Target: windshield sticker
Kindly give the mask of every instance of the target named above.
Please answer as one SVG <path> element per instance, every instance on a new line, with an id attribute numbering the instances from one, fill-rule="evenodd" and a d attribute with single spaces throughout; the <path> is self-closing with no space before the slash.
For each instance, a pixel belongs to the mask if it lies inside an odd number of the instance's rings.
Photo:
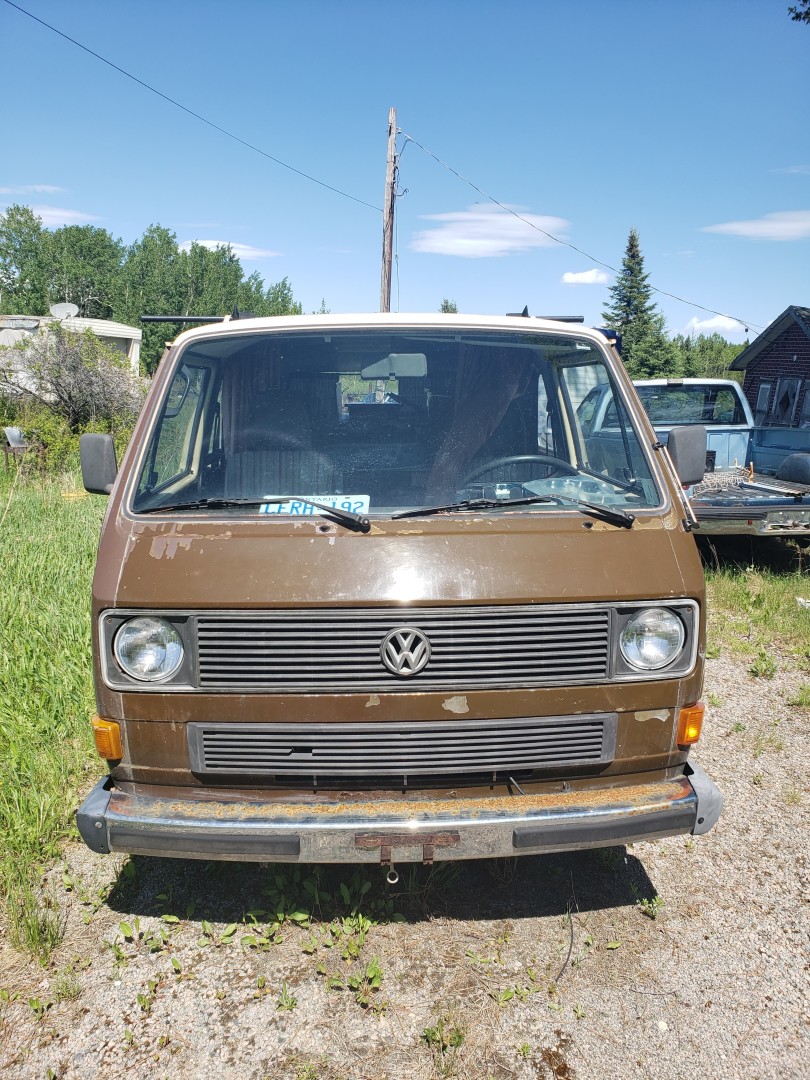
<path id="1" fill-rule="evenodd" d="M 322 516 L 323 511 L 312 504 L 317 503 L 337 509 L 362 514 L 368 512 L 370 507 L 370 495 L 316 495 L 312 494 L 290 499 L 277 503 L 274 500 L 284 497 L 271 495 L 266 495 L 265 499 L 272 500 L 262 504 L 260 508 L 260 513 L 267 514 L 279 514 L 293 516 Z"/>

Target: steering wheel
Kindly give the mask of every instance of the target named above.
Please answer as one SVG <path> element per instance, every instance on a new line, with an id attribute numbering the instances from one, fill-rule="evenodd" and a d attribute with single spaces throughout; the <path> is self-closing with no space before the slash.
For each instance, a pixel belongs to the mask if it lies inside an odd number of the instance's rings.
<path id="1" fill-rule="evenodd" d="M 567 475 L 578 475 L 578 469 L 565 460 L 546 454 L 536 453 L 538 454 L 512 455 L 494 459 L 479 466 L 466 476 L 461 485 L 467 485 L 486 473 L 507 465 L 531 462 L 552 466 Z"/>

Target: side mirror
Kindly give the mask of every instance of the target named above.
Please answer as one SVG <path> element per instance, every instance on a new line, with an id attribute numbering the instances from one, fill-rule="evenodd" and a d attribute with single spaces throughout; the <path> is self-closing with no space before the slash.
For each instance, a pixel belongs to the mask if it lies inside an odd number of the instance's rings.
<path id="1" fill-rule="evenodd" d="M 704 477 L 706 461 L 707 433 L 704 425 L 687 425 L 689 426 L 674 427 L 670 430 L 667 442 L 667 448 L 677 474 L 683 486 L 687 487 L 700 482 Z"/>
<path id="2" fill-rule="evenodd" d="M 110 434 L 81 434 L 80 441 L 80 457 L 83 483 L 86 490 L 91 493 L 102 494 L 110 494 L 117 474 L 117 464 L 114 443 Z"/>

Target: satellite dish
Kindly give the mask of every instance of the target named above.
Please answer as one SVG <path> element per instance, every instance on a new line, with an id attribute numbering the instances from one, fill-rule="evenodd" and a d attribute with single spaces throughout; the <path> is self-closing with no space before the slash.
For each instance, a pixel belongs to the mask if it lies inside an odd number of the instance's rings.
<path id="1" fill-rule="evenodd" d="M 51 315 L 61 320 L 72 318 L 77 315 L 79 309 L 77 305 L 73 303 L 63 303 L 53 305 L 49 308 Z"/>

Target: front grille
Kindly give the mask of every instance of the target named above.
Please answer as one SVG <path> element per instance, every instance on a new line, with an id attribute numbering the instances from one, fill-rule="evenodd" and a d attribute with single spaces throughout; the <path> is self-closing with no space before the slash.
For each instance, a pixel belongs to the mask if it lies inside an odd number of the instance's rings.
<path id="1" fill-rule="evenodd" d="M 292 691 L 412 691 L 499 687 L 527 687 L 603 681 L 609 674 L 610 609 L 599 606 L 528 605 L 480 607 L 373 609 L 246 613 L 200 614 L 196 619 L 199 687 L 205 689 Z M 380 649 L 386 634 L 403 626 L 420 629 L 430 641 L 431 655 L 425 670 L 409 677 L 393 674 L 383 666 Z"/>
<path id="2" fill-rule="evenodd" d="M 604 764 L 612 760 L 615 750 L 617 717 L 614 713 L 571 717 L 501 719 L 491 720 L 317 725 L 299 724 L 188 724 L 191 770 L 197 774 L 242 775 L 285 777 L 405 777 L 518 772 Z"/>

